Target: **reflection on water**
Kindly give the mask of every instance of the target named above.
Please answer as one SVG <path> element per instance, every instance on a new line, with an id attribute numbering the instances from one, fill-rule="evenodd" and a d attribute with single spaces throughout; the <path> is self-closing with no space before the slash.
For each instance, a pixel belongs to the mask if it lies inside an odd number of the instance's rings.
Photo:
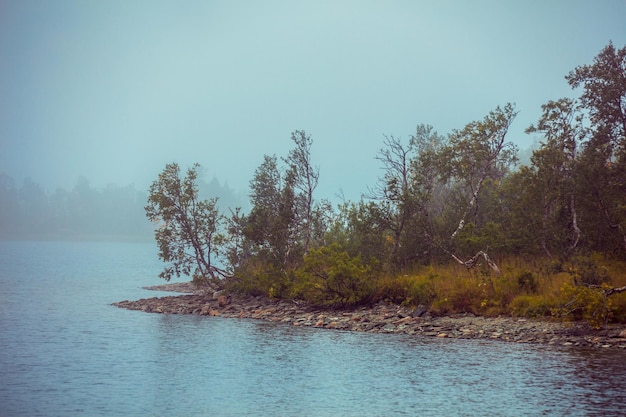
<path id="1" fill-rule="evenodd" d="M 206 317 L 147 314 L 111 308 L 111 301 L 155 295 L 138 287 L 155 283 L 160 268 L 152 245 L 120 244 L 0 243 L 0 416 L 132 415 L 183 416 L 332 416 L 475 415 L 521 416 L 526 415 L 622 415 L 626 405 L 626 352 L 611 350 L 552 349 L 541 346 L 338 332 L 253 321 Z"/>

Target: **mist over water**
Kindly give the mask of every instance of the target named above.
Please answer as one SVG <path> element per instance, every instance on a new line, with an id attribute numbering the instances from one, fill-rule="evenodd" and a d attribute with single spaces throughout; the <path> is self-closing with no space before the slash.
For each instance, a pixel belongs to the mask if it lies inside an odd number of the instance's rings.
<path id="1" fill-rule="evenodd" d="M 141 190 L 132 185 L 122 187 L 112 184 L 101 189 L 93 187 L 86 178 L 81 177 L 73 188 L 69 190 L 58 188 L 52 193 L 46 192 L 41 185 L 27 178 L 20 186 L 10 176 L 0 173 L 0 239 L 92 240 L 144 241 L 153 239 L 154 226 L 146 217 L 144 208 L 147 203 L 148 189 Z M 247 204 L 243 197 L 215 178 L 209 182 L 198 180 L 198 199 L 218 198 L 218 206 L 224 214 L 238 207 L 245 209 Z"/>
<path id="2" fill-rule="evenodd" d="M 167 294 L 142 290 L 141 286 L 159 284 L 157 276 L 161 267 L 153 244 L 89 242 L 0 242 L 0 367 L 0 415 L 5 416 L 131 416 L 135 415 L 236 416 L 339 416 L 464 415 L 533 416 L 537 415 L 608 416 L 622 415 L 626 402 L 623 386 L 626 375 L 626 352 L 611 350 L 553 349 L 548 347 L 479 341 L 424 339 L 407 336 L 339 332 L 254 321 L 206 317 L 150 314 L 119 309 L 109 305 L 116 301 Z"/>

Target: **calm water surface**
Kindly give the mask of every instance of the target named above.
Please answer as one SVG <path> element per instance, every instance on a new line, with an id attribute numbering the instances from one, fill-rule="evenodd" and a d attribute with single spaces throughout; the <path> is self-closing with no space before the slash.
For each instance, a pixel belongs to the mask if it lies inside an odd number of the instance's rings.
<path id="1" fill-rule="evenodd" d="M 149 314 L 118 309 L 109 305 L 116 301 L 161 295 L 140 288 L 161 283 L 157 276 L 161 267 L 153 244 L 106 243 L 0 242 L 0 416 L 167 416 L 526 416 L 605 416 L 626 414 L 626 352 L 609 350 L 554 349 L 538 346 L 338 332 L 253 321 L 204 317 Z"/>

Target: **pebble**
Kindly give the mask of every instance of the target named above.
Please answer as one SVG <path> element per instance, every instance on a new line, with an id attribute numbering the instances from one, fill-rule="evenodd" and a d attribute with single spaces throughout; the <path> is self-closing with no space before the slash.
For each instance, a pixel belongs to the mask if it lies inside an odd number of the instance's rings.
<path id="1" fill-rule="evenodd" d="M 572 346 L 581 347 L 626 348 L 626 330 L 623 325 L 619 326 L 613 325 L 603 330 L 594 330 L 584 323 L 566 323 L 506 317 L 487 318 L 468 314 L 449 317 L 432 317 L 427 313 L 418 317 L 411 315 L 414 309 L 381 302 L 373 306 L 339 310 L 324 309 L 300 303 L 296 306 L 293 302 L 256 297 L 243 299 L 232 297 L 226 306 L 205 292 L 173 296 L 148 298 L 134 301 L 121 301 L 112 305 L 122 308 L 165 314 L 190 314 L 251 319 L 279 322 L 288 325 L 363 332 L 404 334 L 428 337 L 473 339 L 487 339 L 505 342 L 544 344 L 568 347 Z M 175 291 L 180 291 L 181 287 L 177 286 Z M 162 291 L 164 286 L 157 287 Z"/>

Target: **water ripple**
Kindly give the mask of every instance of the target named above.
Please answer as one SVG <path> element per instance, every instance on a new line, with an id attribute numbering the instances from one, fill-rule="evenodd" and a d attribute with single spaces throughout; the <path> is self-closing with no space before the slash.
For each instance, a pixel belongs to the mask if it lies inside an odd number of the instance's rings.
<path id="1" fill-rule="evenodd" d="M 484 416 L 565 416 L 622 415 L 626 405 L 626 352 L 576 349 L 554 350 L 547 347 L 444 339 L 419 339 L 411 336 L 348 333 L 261 322 L 207 317 L 147 314 L 113 308 L 110 302 L 153 295 L 140 288 L 154 283 L 160 269 L 153 246 L 136 244 L 24 242 L 0 242 L 0 416 L 401 416 Z"/>

